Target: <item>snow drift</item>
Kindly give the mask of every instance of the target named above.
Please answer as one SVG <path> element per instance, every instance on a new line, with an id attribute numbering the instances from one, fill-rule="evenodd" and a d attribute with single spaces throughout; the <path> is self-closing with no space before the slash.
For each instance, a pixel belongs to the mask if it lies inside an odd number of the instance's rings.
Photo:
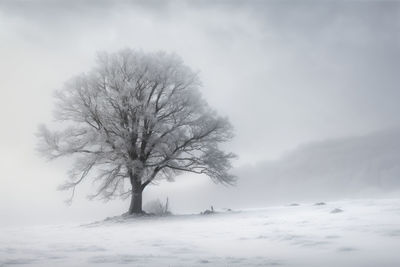
<path id="1" fill-rule="evenodd" d="M 145 267 L 162 266 L 238 266 L 290 266 L 303 267 L 332 266 L 353 267 L 357 266 L 370 267 L 382 266 L 393 267 L 400 266 L 400 256 L 398 249 L 400 234 L 400 199 L 387 199 L 385 200 L 367 200 L 328 202 L 324 205 L 315 205 L 311 203 L 301 203 L 297 206 L 277 206 L 268 208 L 219 213 L 212 215 L 195 215 L 139 218 L 119 221 L 112 220 L 84 226 L 70 225 L 36 226 L 3 228 L 0 232 L 0 266 L 141 266 Z M 340 208 L 342 212 L 333 214 L 332 211 Z"/>

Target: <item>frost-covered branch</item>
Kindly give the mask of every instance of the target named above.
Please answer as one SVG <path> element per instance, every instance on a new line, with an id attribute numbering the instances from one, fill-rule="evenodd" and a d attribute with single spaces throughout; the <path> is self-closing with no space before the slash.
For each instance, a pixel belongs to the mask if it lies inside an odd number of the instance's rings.
<path id="1" fill-rule="evenodd" d="M 66 83 L 65 87 L 56 92 L 57 107 L 54 118 L 60 123 L 57 130 L 50 130 L 44 126 L 40 127 L 38 132 L 39 142 L 38 150 L 50 160 L 66 156 L 79 157 L 72 169 L 70 179 L 62 188 L 71 189 L 73 195 L 76 186 L 87 177 L 92 177 L 99 186 L 91 197 L 101 197 L 107 199 L 117 195 L 125 195 L 124 181 L 129 180 L 133 190 L 142 190 L 149 184 L 160 178 L 170 179 L 183 172 L 189 172 L 207 174 L 216 182 L 231 184 L 236 179 L 229 172 L 232 153 L 226 153 L 219 149 L 219 144 L 230 140 L 233 135 L 233 129 L 228 120 L 220 117 L 208 105 L 200 93 L 201 84 L 196 73 L 192 72 L 177 56 L 161 52 L 148 54 L 127 49 L 114 54 L 100 53 L 97 66 L 88 73 L 77 76 Z"/>

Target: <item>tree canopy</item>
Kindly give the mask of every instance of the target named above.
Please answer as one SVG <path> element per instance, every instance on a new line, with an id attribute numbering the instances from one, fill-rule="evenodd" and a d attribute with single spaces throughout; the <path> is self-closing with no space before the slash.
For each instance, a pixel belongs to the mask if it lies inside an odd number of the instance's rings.
<path id="1" fill-rule="evenodd" d="M 90 196 L 108 199 L 118 196 L 125 197 L 132 195 L 130 213 L 141 212 L 141 193 L 147 185 L 159 179 L 171 180 L 180 173 L 187 172 L 207 175 L 215 182 L 232 184 L 236 178 L 229 172 L 234 154 L 225 152 L 219 148 L 219 143 L 229 141 L 233 136 L 233 129 L 227 118 L 219 116 L 202 97 L 200 92 L 201 84 L 197 74 L 184 64 L 181 58 L 176 55 L 163 52 L 147 53 L 128 49 L 113 53 L 100 53 L 95 67 L 87 73 L 79 75 L 69 80 L 62 89 L 55 92 L 56 102 L 55 118 L 59 123 L 55 130 L 49 130 L 45 125 L 41 126 L 38 135 L 40 139 L 39 150 L 50 159 L 72 155 L 76 159 L 69 173 L 69 179 L 60 189 L 72 189 L 72 197 L 76 186 L 90 176 L 97 184 L 96 192 Z M 129 181 L 132 188 L 127 190 L 125 181 Z"/>

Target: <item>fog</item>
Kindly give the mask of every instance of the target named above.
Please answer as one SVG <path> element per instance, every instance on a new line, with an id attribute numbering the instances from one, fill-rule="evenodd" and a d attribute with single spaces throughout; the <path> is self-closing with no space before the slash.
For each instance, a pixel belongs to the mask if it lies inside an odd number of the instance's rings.
<path id="1" fill-rule="evenodd" d="M 399 150 L 400 104 L 399 76 L 400 62 L 400 3 L 392 1 L 273 1 L 136 1 L 85 1 L 75 2 L 44 1 L 1 1 L 0 6 L 0 171 L 0 206 L 1 224 L 29 224 L 71 221 L 90 221 L 125 212 L 129 203 L 117 200 L 107 203 L 88 201 L 85 197 L 91 190 L 90 182 L 79 188 L 73 206 L 66 206 L 63 201 L 70 195 L 55 188 L 66 179 L 69 159 L 47 162 L 35 152 L 37 125 L 51 121 L 54 104 L 51 93 L 72 76 L 90 70 L 98 50 L 111 52 L 127 47 L 148 51 L 163 50 L 179 54 L 189 66 L 198 71 L 203 84 L 203 94 L 209 103 L 222 114 L 228 116 L 235 128 L 236 137 L 225 147 L 240 156 L 234 163 L 239 179 L 236 187 L 215 186 L 203 176 L 183 175 L 173 183 L 161 183 L 143 192 L 145 200 L 169 197 L 174 212 L 198 212 L 212 205 L 235 208 L 265 206 L 280 202 L 372 196 L 391 196 L 399 184 Z"/>

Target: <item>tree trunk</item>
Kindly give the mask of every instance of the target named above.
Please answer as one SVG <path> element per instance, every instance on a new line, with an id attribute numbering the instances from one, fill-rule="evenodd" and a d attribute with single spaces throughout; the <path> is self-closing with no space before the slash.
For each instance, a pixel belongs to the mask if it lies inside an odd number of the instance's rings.
<path id="1" fill-rule="evenodd" d="M 129 209 L 129 214 L 141 214 L 143 213 L 142 206 L 142 190 L 139 186 L 139 188 L 132 188 L 131 201 Z"/>
<path id="2" fill-rule="evenodd" d="M 141 179 L 142 172 L 138 170 L 137 169 L 135 173 L 132 169 L 129 172 L 130 180 L 132 188 L 131 195 L 131 201 L 128 213 L 131 215 L 134 214 L 141 214 L 143 213 L 142 206 L 142 193 L 143 189 Z"/>

